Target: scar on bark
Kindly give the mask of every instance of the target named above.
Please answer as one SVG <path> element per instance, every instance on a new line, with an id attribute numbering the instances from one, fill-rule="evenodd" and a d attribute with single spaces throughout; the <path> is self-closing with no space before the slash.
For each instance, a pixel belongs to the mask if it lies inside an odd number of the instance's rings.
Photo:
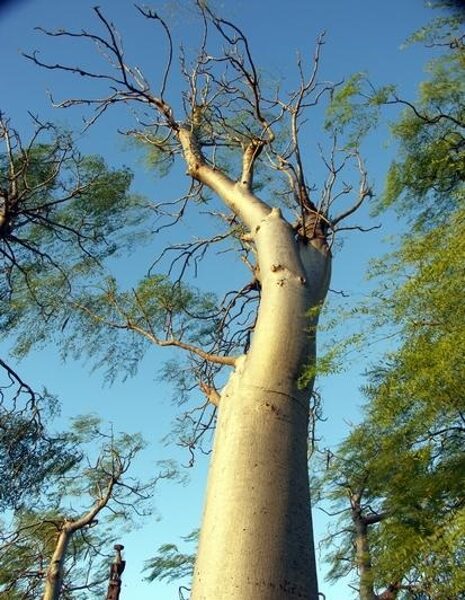
<path id="1" fill-rule="evenodd" d="M 282 265 L 278 264 L 272 264 L 271 267 L 271 271 L 273 272 L 277 272 L 285 269 L 284 268 Z"/>

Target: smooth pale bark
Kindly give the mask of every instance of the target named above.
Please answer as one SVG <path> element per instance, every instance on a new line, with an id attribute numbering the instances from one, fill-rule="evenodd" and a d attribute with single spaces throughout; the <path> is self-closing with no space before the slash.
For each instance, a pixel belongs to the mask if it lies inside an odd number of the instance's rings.
<path id="1" fill-rule="evenodd" d="M 78 531 L 92 525 L 96 517 L 99 513 L 108 503 L 112 495 L 115 484 L 118 480 L 119 476 L 123 473 L 123 464 L 117 461 L 120 470 L 113 473 L 103 494 L 96 501 L 92 508 L 86 513 L 79 518 L 72 520 L 64 520 L 60 527 L 60 531 L 47 572 L 42 600 L 58 600 L 62 589 L 64 572 L 64 564 L 66 557 L 67 550 L 71 537 Z"/>
<path id="2" fill-rule="evenodd" d="M 314 330 L 318 310 L 327 292 L 330 272 L 330 255 L 324 244 L 306 245 L 296 239 L 293 230 L 274 208 L 260 219 L 251 230 L 258 254 L 259 276 L 262 294 L 257 323 L 249 352 L 238 360 L 235 370 L 221 395 L 217 427 L 199 548 L 193 583 L 192 600 L 282 600 L 294 598 L 317 600 L 318 596 L 310 507 L 307 448 L 310 389 L 299 390 L 298 379 L 304 367 L 315 360 Z"/>
<path id="3" fill-rule="evenodd" d="M 310 506 L 307 452 L 310 389 L 300 390 L 298 383 L 304 367 L 315 362 L 315 330 L 319 310 L 329 287 L 331 256 L 324 239 L 301 240 L 279 212 L 254 195 L 251 189 L 253 162 L 246 149 L 244 156 L 246 167 L 240 182 L 235 182 L 207 162 L 200 149 L 193 132 L 182 127 L 177 130 L 189 174 L 215 192 L 243 223 L 257 254 L 257 275 L 261 288 L 261 298 L 257 321 L 249 352 L 236 361 L 235 369 L 221 395 L 198 554 L 194 574 L 191 600 L 283 600 L 295 598 L 318 600 L 318 594 Z"/>
<path id="4" fill-rule="evenodd" d="M 59 599 L 63 581 L 63 569 L 66 556 L 67 548 L 73 532 L 65 523 L 60 532 L 47 572 L 43 597 L 43 600 L 57 600 Z"/>

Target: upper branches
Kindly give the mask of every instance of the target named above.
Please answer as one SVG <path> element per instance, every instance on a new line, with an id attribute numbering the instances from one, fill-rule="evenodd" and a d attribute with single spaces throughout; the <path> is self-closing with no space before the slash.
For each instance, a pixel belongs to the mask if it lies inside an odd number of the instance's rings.
<path id="1" fill-rule="evenodd" d="M 256 65 L 247 36 L 239 26 L 216 14 L 203 2 L 197 1 L 201 30 L 198 53 L 191 59 L 181 47 L 180 68 L 185 82 L 181 106 L 167 102 L 167 87 L 173 76 L 174 36 L 166 21 L 154 10 L 138 7 L 139 13 L 149 21 L 160 24 L 167 43 L 167 60 L 162 72 L 158 91 L 154 90 L 141 68 L 128 64 L 119 33 L 98 7 L 94 9 L 104 33 L 56 31 L 43 31 L 48 36 L 75 38 L 94 44 L 109 67 L 101 71 L 43 61 L 37 52 L 25 55 L 43 68 L 74 73 L 109 84 L 109 94 L 100 97 L 67 99 L 56 105 L 62 107 L 80 105 L 93 106 L 96 110 L 87 123 L 92 123 L 112 105 L 119 103 L 131 103 L 142 109 L 135 114 L 138 127 L 128 133 L 148 142 L 156 149 L 160 157 L 182 155 L 189 175 L 215 192 L 251 231 L 269 210 L 269 206 L 257 197 L 253 173 L 258 169 L 271 168 L 279 174 L 283 174 L 292 203 L 300 212 L 301 229 L 307 236 L 324 237 L 331 228 L 330 206 L 337 197 L 328 197 L 335 185 L 327 186 L 324 200 L 317 202 L 310 198 L 311 185 L 306 178 L 301 142 L 306 111 L 332 92 L 338 85 L 328 82 L 320 83 L 318 78 L 323 35 L 319 38 L 308 74 L 302 58 L 298 59 L 297 69 L 299 84 L 284 100 L 279 88 L 273 89 Z M 361 191 L 355 199 L 353 208 L 344 211 L 335 219 L 334 226 L 355 211 L 370 194 L 366 173 L 358 152 L 355 157 L 359 170 Z M 306 221 L 318 221 L 318 227 L 307 227 Z M 225 169 L 225 160 L 229 160 L 232 168 Z M 332 168 L 330 178 L 339 171 Z M 344 150 L 335 143 L 338 153 Z"/>
<path id="2" fill-rule="evenodd" d="M 236 356 L 248 350 L 256 321 L 261 292 L 259 255 L 253 239 L 259 225 L 272 209 L 264 191 L 285 208 L 284 216 L 294 231 L 287 228 L 287 239 L 296 258 L 303 245 L 311 244 L 328 254 L 330 235 L 372 195 L 366 169 L 357 145 L 347 146 L 335 131 L 328 151 L 321 151 L 318 170 L 324 170 L 319 189 L 315 184 L 317 168 L 311 165 L 303 143 L 314 125 L 307 120 L 308 111 L 332 97 L 339 84 L 320 80 L 320 67 L 324 36 L 320 36 L 308 65 L 303 57 L 298 57 L 294 89 L 284 94 L 257 65 L 249 39 L 239 25 L 217 15 L 207 4 L 199 0 L 195 3 L 199 25 L 196 51 L 190 53 L 176 40 L 176 30 L 155 10 L 137 6 L 138 15 L 150 27 L 160 28 L 167 53 L 150 55 L 158 72 L 150 81 L 147 68 L 131 63 L 117 28 L 98 8 L 94 8 L 99 31 L 42 31 L 47 36 L 94 46 L 99 54 L 89 67 L 44 60 L 37 51 L 26 56 L 42 68 L 74 74 L 92 81 L 92 96 L 70 97 L 54 105 L 64 108 L 82 106 L 90 110 L 87 127 L 115 105 L 130 106 L 136 125 L 124 132 L 149 149 L 151 163 L 159 166 L 163 174 L 179 158 L 191 179 L 188 192 L 176 200 L 156 203 L 152 207 L 159 220 L 155 233 L 181 223 L 191 208 L 215 218 L 213 233 L 200 234 L 193 240 L 168 242 L 154 264 L 172 274 L 177 270 L 174 282 L 159 281 L 152 273 L 134 290 L 120 294 L 114 288 L 73 297 L 73 307 L 78 309 L 78 322 L 84 321 L 85 339 L 93 357 L 100 350 L 101 364 L 115 364 L 116 359 L 133 371 L 142 351 L 134 338 L 164 346 L 173 346 L 187 351 L 192 376 L 184 386 L 200 385 L 208 399 L 217 403 L 215 380 L 224 366 L 234 366 Z M 223 252 L 227 243 L 252 271 L 251 281 L 225 294 L 222 301 L 212 303 L 207 310 L 198 310 L 198 298 L 174 307 L 164 301 L 157 307 L 160 289 L 167 288 L 171 299 L 179 300 L 185 292 L 184 277 L 190 267 L 196 275 L 198 265 L 211 249 Z M 344 181 L 346 169 L 354 167 L 359 186 Z M 119 344 L 117 334 L 130 331 L 129 344 Z M 210 190 L 224 203 L 220 209 L 210 199 Z M 178 82 L 176 76 L 174 51 L 179 46 Z M 79 355 L 82 350 L 73 339 L 68 347 Z M 334 216 L 336 202 L 344 200 L 343 208 Z M 99 337 L 100 328 L 105 328 L 111 339 Z M 178 99 L 173 101 L 172 93 L 181 83 Z M 75 317 L 63 316 L 63 328 Z"/>

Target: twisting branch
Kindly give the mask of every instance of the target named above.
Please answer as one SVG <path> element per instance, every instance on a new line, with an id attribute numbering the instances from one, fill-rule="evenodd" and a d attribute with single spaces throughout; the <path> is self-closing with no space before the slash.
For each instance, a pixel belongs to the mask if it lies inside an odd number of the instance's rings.
<path id="1" fill-rule="evenodd" d="M 121 322 L 113 321 L 97 314 L 84 305 L 77 302 L 72 302 L 73 306 L 79 310 L 87 314 L 91 319 L 115 329 L 123 329 L 137 332 L 153 344 L 163 347 L 178 347 L 205 360 L 214 364 L 232 366 L 236 364 L 236 358 L 229 356 L 222 356 L 209 353 L 193 345 L 174 338 L 164 339 L 159 338 L 153 331 L 147 330 L 133 322 L 118 306 L 117 308 L 126 319 Z"/>
<path id="2" fill-rule="evenodd" d="M 416 117 L 427 124 L 433 125 L 438 123 L 441 121 L 449 121 L 454 125 L 461 129 L 465 129 L 465 121 L 462 120 L 449 113 L 439 112 L 433 115 L 429 115 L 420 111 L 416 105 L 406 100 L 401 98 L 394 94 L 393 100 L 386 100 L 384 104 L 400 104 L 407 107 L 412 110 Z"/>
<path id="3" fill-rule="evenodd" d="M 265 136 L 262 142 L 272 143 L 275 137 L 272 129 L 272 125 L 265 117 L 261 107 L 263 96 L 260 87 L 258 74 L 251 53 L 247 38 L 238 26 L 225 19 L 218 17 L 202 0 L 197 0 L 197 4 L 201 11 L 211 19 L 213 24 L 222 37 L 230 46 L 231 50 L 225 50 L 224 58 L 219 60 L 226 60 L 240 75 L 244 80 L 252 93 L 252 104 L 255 115 L 260 124 L 262 125 Z M 236 50 L 241 43 L 243 47 L 245 56 L 248 65 L 247 67 L 243 55 Z"/>
<path id="4" fill-rule="evenodd" d="M 26 393 L 28 399 L 27 404 L 31 410 L 37 406 L 38 398 L 38 394 L 34 391 L 30 385 L 26 383 L 14 369 L 6 362 L 0 358 L 0 366 L 7 374 L 9 381 L 8 387 L 12 386 L 16 386 L 14 397 L 15 400 L 23 393 Z M 5 387 L 3 384 L 0 388 L 0 399 L 3 400 Z"/>
<path id="5" fill-rule="evenodd" d="M 156 96 L 151 93 L 149 84 L 138 69 L 129 67 L 124 60 L 124 52 L 119 39 L 119 34 L 113 25 L 103 14 L 99 7 L 95 7 L 94 10 L 99 20 L 103 25 L 108 35 L 108 39 L 96 34 L 90 33 L 84 30 L 79 33 L 70 32 L 61 30 L 53 32 L 40 28 L 36 29 L 51 37 L 68 37 L 86 39 L 92 41 L 98 48 L 106 51 L 105 57 L 112 67 L 116 67 L 121 77 L 108 74 L 97 73 L 82 68 L 67 65 L 47 63 L 39 59 L 37 51 L 31 54 L 25 53 L 24 56 L 43 68 L 51 70 L 58 70 L 75 73 L 88 78 L 106 81 L 113 85 L 114 92 L 105 99 L 72 99 L 62 102 L 56 105 L 63 108 L 80 104 L 95 105 L 97 109 L 96 115 L 90 122 L 94 122 L 112 104 L 131 100 L 153 106 L 163 117 L 168 127 L 175 131 L 179 129 L 179 125 L 173 117 L 171 107 L 163 100 L 162 96 Z M 171 62 L 170 61 L 162 85 L 163 92 Z M 144 14 L 143 10 L 138 10 L 148 18 L 156 18 L 148 14 Z M 157 19 L 164 27 L 164 21 Z"/>
<path id="6" fill-rule="evenodd" d="M 166 67 L 163 75 L 161 88 L 160 91 L 160 99 L 164 102 L 164 96 L 166 89 L 171 68 L 173 57 L 173 43 L 171 35 L 169 28 L 164 20 L 158 13 L 151 9 L 145 8 L 135 5 L 136 9 L 144 16 L 149 19 L 159 21 L 166 35 L 168 42 L 168 58 Z"/>

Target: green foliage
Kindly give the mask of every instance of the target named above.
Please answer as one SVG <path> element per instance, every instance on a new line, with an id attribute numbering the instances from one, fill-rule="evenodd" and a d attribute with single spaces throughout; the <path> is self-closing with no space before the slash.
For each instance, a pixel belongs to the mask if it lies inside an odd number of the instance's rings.
<path id="1" fill-rule="evenodd" d="M 177 582 L 186 577 L 192 578 L 195 558 L 195 552 L 188 553 L 184 553 L 180 551 L 177 545 L 171 543 L 160 545 L 156 556 L 146 561 L 145 570 L 150 572 L 145 579 L 151 582 L 155 580 L 171 582 Z M 184 543 L 193 544 L 197 544 L 199 531 L 194 529 L 188 536 L 182 538 Z"/>
<path id="2" fill-rule="evenodd" d="M 430 64 L 428 80 L 421 86 L 419 100 L 407 108 L 392 130 L 400 144 L 400 158 L 392 164 L 380 208 L 393 205 L 412 221 L 413 229 L 395 251 L 375 264 L 371 274 L 381 282 L 362 312 L 365 318 L 372 317 L 374 327 L 397 337 L 398 343 L 369 374 L 369 382 L 364 390 L 367 400 L 364 421 L 352 431 L 322 472 L 321 493 L 340 517 L 333 525 L 329 538 L 330 579 L 354 574 L 356 570 L 354 498 L 358 493 L 360 514 L 368 519 L 382 515 L 368 526 L 368 539 L 375 592 L 380 593 L 391 585 L 400 585 L 398 599 L 446 600 L 464 598 L 465 583 L 462 566 L 465 553 L 465 460 L 463 452 L 465 441 L 465 396 L 463 392 L 465 344 L 463 289 L 465 256 L 464 163 L 463 124 L 463 45 L 446 46 L 448 52 Z M 452 21 L 440 18 L 413 39 L 443 41 Z"/>
<path id="3" fill-rule="evenodd" d="M 464 10 L 462 0 L 441 0 L 433 2 L 428 2 L 427 5 L 431 8 L 442 11 L 443 14 L 436 16 L 428 23 L 412 34 L 406 41 L 405 45 L 409 45 L 415 43 L 421 43 L 427 46 L 448 46 L 453 48 L 460 44 L 461 34 L 464 16 Z"/>
<path id="4" fill-rule="evenodd" d="M 459 456 L 459 449 L 463 447 L 463 436 L 454 453 L 451 448 L 438 450 L 438 439 L 427 439 L 427 427 L 415 435 L 408 427 L 410 417 L 405 417 L 403 428 L 379 422 L 373 407 L 366 420 L 356 428 L 328 462 L 323 472 L 322 496 L 330 505 L 331 514 L 339 514 L 339 519 L 334 522 L 326 542 L 330 567 L 328 578 L 332 581 L 355 574 L 356 562 L 354 547 L 356 534 L 349 502 L 355 493 L 361 496 L 360 508 L 362 516 L 385 515 L 377 524 L 369 525 L 368 538 L 374 585 L 378 592 L 397 582 L 422 590 L 427 599 L 458 598 L 463 586 L 461 563 L 464 551 L 463 491 L 465 473 L 463 456 Z M 398 598 L 413 598 L 409 591 L 402 591 Z"/>
<path id="5" fill-rule="evenodd" d="M 113 250 L 108 237 L 136 218 L 134 212 L 138 199 L 128 193 L 133 176 L 128 169 L 113 170 L 108 168 L 102 158 L 95 156 L 82 156 L 76 149 L 69 134 L 53 130 L 51 143 L 37 143 L 23 151 L 13 155 L 14 176 L 9 173 L 9 158 L 4 154 L 0 155 L 1 184 L 5 189 L 12 186 L 16 189 L 11 200 L 9 229 L 14 235 L 13 241 L 3 234 L 2 244 L 18 242 L 19 260 L 23 257 L 26 267 L 31 258 L 36 260 L 47 255 L 53 265 L 53 260 L 60 261 L 60 251 L 82 254 L 86 250 L 98 260 Z M 30 247 L 19 245 L 21 240 L 30 242 Z"/>
<path id="6" fill-rule="evenodd" d="M 385 190 L 381 198 L 380 209 L 395 204 L 396 209 L 403 213 L 408 212 L 414 225 L 421 228 L 428 227 L 445 220 L 449 212 L 454 210 L 462 204 L 465 198 L 464 184 L 465 180 L 465 141 L 463 133 L 465 125 L 465 113 L 463 102 L 465 91 L 465 81 L 463 75 L 465 55 L 465 47 L 460 45 L 432 61 L 428 67 L 429 79 L 421 84 L 418 98 L 415 103 L 406 109 L 398 122 L 393 126 L 392 131 L 399 144 L 399 159 L 394 161 L 388 173 Z"/>
<path id="7" fill-rule="evenodd" d="M 119 480 L 119 484 L 114 491 L 111 498 L 112 514 L 125 515 L 125 520 L 129 522 L 133 509 L 137 508 L 138 504 L 142 504 L 146 495 L 143 491 L 144 486 L 136 481 L 129 487 L 124 486 L 125 473 L 130 466 L 135 456 L 145 448 L 145 442 L 139 434 L 114 433 L 112 427 L 106 428 L 102 427 L 102 420 L 94 414 L 78 416 L 72 419 L 70 431 L 67 436 L 71 444 L 80 450 L 80 460 L 73 465 L 55 481 L 54 493 L 60 501 L 74 506 L 71 512 L 67 512 L 67 518 L 76 518 L 83 510 L 92 505 L 102 496 L 103 491 L 115 477 Z M 80 503 L 70 502 L 72 496 L 82 499 Z M 125 507 L 127 497 L 132 501 L 127 503 L 128 511 Z M 151 491 L 151 486 L 147 484 L 147 491 Z M 141 493 L 137 499 L 137 491 Z"/>
<path id="8" fill-rule="evenodd" d="M 162 275 L 153 275 L 145 278 L 131 291 L 118 291 L 114 280 L 108 280 L 106 287 L 101 293 L 89 295 L 76 302 L 77 311 L 73 316 L 67 326 L 83 332 L 85 342 L 72 335 L 65 341 L 64 352 L 78 358 L 86 354 L 99 359 L 97 366 L 106 366 L 108 379 L 113 379 L 117 372 L 128 374 L 134 373 L 141 358 L 149 346 L 158 340 L 169 340 L 174 338 L 206 347 L 213 342 L 216 320 L 208 318 L 193 319 L 192 315 L 209 315 L 215 306 L 214 299 L 210 294 L 204 294 L 181 283 L 174 283 Z M 129 331 L 129 336 L 123 333 Z"/>
<path id="9" fill-rule="evenodd" d="M 327 127 L 331 126 L 337 123 L 341 128 L 352 122 L 357 112 L 357 106 L 353 104 L 353 100 L 359 96 L 362 83 L 365 77 L 365 73 L 355 73 L 334 92 L 331 99 L 331 103 L 327 111 Z"/>
<path id="10" fill-rule="evenodd" d="M 159 340 L 164 341 L 174 338 L 206 347 L 214 343 L 217 320 L 216 300 L 213 295 L 203 293 L 181 283 L 174 282 L 164 275 L 150 275 L 141 280 L 132 290 L 120 291 L 114 278 L 108 278 L 99 286 L 83 288 L 81 293 L 70 297 L 68 302 L 55 294 L 56 284 L 53 278 L 47 290 L 43 290 L 41 298 L 52 318 L 46 320 L 40 318 L 41 307 L 30 306 L 27 296 L 20 301 L 17 295 L 15 305 L 24 316 L 22 324 L 16 320 L 11 322 L 17 336 L 15 352 L 18 356 L 24 356 L 33 347 L 39 346 L 47 340 L 54 339 L 62 343 L 63 357 L 71 356 L 76 359 L 91 357 L 95 368 L 103 367 L 109 382 L 117 376 L 125 377 L 135 373 L 140 360 L 149 347 Z"/>
<path id="11" fill-rule="evenodd" d="M 131 139 L 133 145 L 139 150 L 143 151 L 143 160 L 144 164 L 150 171 L 155 173 L 159 177 L 165 177 L 170 171 L 174 163 L 176 149 L 170 138 L 164 138 L 157 135 L 156 131 L 152 132 L 148 131 L 142 135 L 135 133 Z"/>
<path id="12" fill-rule="evenodd" d="M 336 346 L 319 355 L 314 364 L 306 365 L 300 378 L 298 383 L 300 388 L 303 389 L 310 386 L 316 376 L 325 376 L 339 372 L 341 368 L 341 363 L 340 358 L 343 351 L 342 346 Z"/>
<path id="13" fill-rule="evenodd" d="M 38 499 L 53 483 L 60 474 L 69 469 L 79 458 L 72 443 L 65 435 L 52 433 L 47 430 L 47 424 L 55 409 L 57 402 L 46 390 L 40 395 L 25 387 L 13 388 L 12 378 L 2 377 L 0 388 L 0 510 L 15 510 L 26 506 L 32 507 Z"/>
<path id="14" fill-rule="evenodd" d="M 463 209 L 451 217 L 449 223 L 438 226 L 417 240 L 405 244 L 396 256 L 411 273 L 402 286 L 392 292 L 390 306 L 385 313 L 402 327 L 403 341 L 399 349 L 387 357 L 386 364 L 373 372 L 371 385 L 365 389 L 371 401 L 368 407 L 369 419 L 378 423 L 393 441 L 392 462 L 397 458 L 401 468 L 394 477 L 386 471 L 390 483 L 389 502 L 398 512 L 402 525 L 399 535 L 407 540 L 405 527 L 410 528 L 412 536 L 419 535 L 424 542 L 421 547 L 423 552 L 440 533 L 451 539 L 450 529 L 454 513 L 459 523 L 464 502 L 465 462 L 463 454 L 465 401 L 462 385 L 465 374 L 463 359 L 465 352 L 465 313 L 462 300 L 465 252 L 464 233 L 465 215 Z M 448 549 L 452 556 L 463 551 L 460 546 Z M 410 460 L 409 464 L 402 463 L 400 458 Z M 415 555 L 408 551 L 410 558 Z"/>
<path id="15" fill-rule="evenodd" d="M 325 128 L 329 131 L 339 134 L 343 133 L 347 135 L 347 148 L 357 147 L 364 136 L 378 123 L 379 115 L 379 106 L 391 95 L 394 86 L 386 86 L 374 91 L 368 81 L 365 73 L 356 73 L 350 77 L 332 93 L 331 100 L 326 113 Z M 368 85 L 369 91 L 365 90 Z"/>
<path id="16" fill-rule="evenodd" d="M 314 327 L 313 332 L 325 333 L 324 341 L 320 343 L 315 363 L 305 365 L 299 379 L 299 385 L 302 389 L 310 385 L 315 377 L 322 377 L 343 372 L 348 359 L 348 355 L 356 349 L 358 354 L 366 341 L 366 335 L 360 332 L 343 328 L 344 324 L 355 317 L 370 313 L 368 308 L 361 304 L 348 311 L 346 304 L 343 310 L 338 301 L 330 297 L 322 307 L 318 306 L 307 314 L 310 318 L 318 317 L 318 324 Z M 321 310 L 320 317 L 318 314 Z"/>
<path id="17" fill-rule="evenodd" d="M 30 146 L 22 145 L 14 130 L 9 129 L 8 134 L 17 145 L 12 154 L 0 154 L 0 187 L 3 191 L 3 224 L 0 228 L 0 270 L 2 274 L 0 285 L 0 326 L 7 335 L 29 318 L 38 322 L 48 320 L 78 284 L 90 279 L 101 267 L 102 261 L 131 244 L 144 214 L 140 199 L 128 192 L 133 177 L 128 169 L 110 169 L 100 157 L 80 155 L 69 134 L 61 132 L 52 126 L 39 128 Z M 27 344 L 22 343 L 20 352 L 27 352 Z M 47 142 L 39 141 L 44 136 Z"/>
<path id="18" fill-rule="evenodd" d="M 387 354 L 383 363 L 372 369 L 365 393 L 368 399 L 364 422 L 354 430 L 337 452 L 324 476 L 327 487 L 326 498 L 333 503 L 332 511 L 343 511 L 341 521 L 335 524 L 331 536 L 330 577 L 336 579 L 352 572 L 356 566 L 353 551 L 354 531 L 347 505 L 350 490 L 361 489 L 365 513 L 387 513 L 387 517 L 368 531 L 375 584 L 379 590 L 400 581 L 409 581 L 424 591 L 425 598 L 443 600 L 459 597 L 464 588 L 461 562 L 464 552 L 465 531 L 463 527 L 465 464 L 463 449 L 465 441 L 465 397 L 463 393 L 465 343 L 463 290 L 465 255 L 465 211 L 461 209 L 449 215 L 448 221 L 406 240 L 396 252 L 377 265 L 376 275 L 387 280 L 377 294 L 377 303 L 371 307 L 377 324 L 400 333 L 401 342 L 397 349 Z M 400 598 L 411 598 L 406 591 Z"/>
<path id="19" fill-rule="evenodd" d="M 2 411 L 0 415 L 0 471 L 1 475 L 0 494 L 0 505 L 2 509 L 9 508 L 17 508 L 25 503 L 32 504 L 39 492 L 44 490 L 60 472 L 69 468 L 78 459 L 64 438 L 47 436 L 42 425 L 31 419 L 25 414 L 13 414 Z"/>

